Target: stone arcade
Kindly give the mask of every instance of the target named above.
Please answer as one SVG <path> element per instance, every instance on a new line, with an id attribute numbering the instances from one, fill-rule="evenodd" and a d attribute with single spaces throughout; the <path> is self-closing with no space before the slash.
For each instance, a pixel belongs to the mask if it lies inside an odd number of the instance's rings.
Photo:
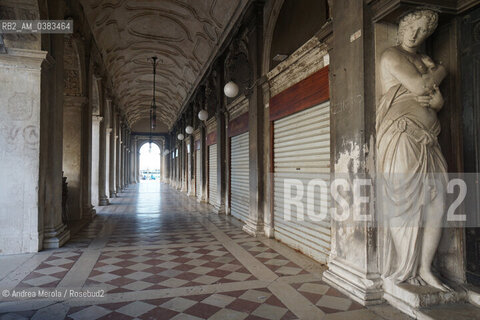
<path id="1" fill-rule="evenodd" d="M 480 4 L 478 0 L 441 0 L 419 1 L 389 0 L 0 0 L 0 20 L 72 20 L 73 33 L 0 33 L 0 319 L 480 319 L 480 191 L 477 184 L 480 165 Z M 154 171 L 144 170 L 143 146 L 154 143 L 161 152 Z M 153 92 L 152 57 L 158 57 Z"/>

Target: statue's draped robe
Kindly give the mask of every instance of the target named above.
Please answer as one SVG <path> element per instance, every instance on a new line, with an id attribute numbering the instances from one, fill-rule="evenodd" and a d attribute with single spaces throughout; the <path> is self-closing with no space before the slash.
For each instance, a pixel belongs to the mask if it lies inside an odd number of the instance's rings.
<path id="1" fill-rule="evenodd" d="M 376 126 L 377 134 L 377 159 L 379 214 L 383 220 L 384 227 L 383 278 L 389 278 L 397 283 L 416 277 L 421 253 L 423 213 L 423 208 L 433 201 L 440 192 L 445 192 L 446 174 L 446 163 L 437 140 L 440 129 L 438 118 L 429 129 L 421 121 L 415 113 L 415 108 L 421 108 L 414 95 L 407 90 L 403 85 L 399 84 L 390 88 L 382 98 L 377 108 Z"/>

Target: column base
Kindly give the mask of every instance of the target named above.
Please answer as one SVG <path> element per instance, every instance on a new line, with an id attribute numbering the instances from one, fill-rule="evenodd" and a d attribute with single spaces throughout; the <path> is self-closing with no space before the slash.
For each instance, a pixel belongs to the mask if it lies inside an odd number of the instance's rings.
<path id="1" fill-rule="evenodd" d="M 220 214 L 218 215 L 225 214 L 225 205 L 219 205 L 221 206 L 215 205 L 213 205 L 215 213 Z"/>
<path id="2" fill-rule="evenodd" d="M 62 223 L 58 226 L 54 228 L 45 228 L 43 235 L 43 249 L 52 249 L 59 248 L 65 244 L 70 238 L 70 231 L 68 230 L 66 225 Z"/>
<path id="3" fill-rule="evenodd" d="M 274 238 L 274 234 L 275 232 L 273 227 L 268 225 L 265 225 L 264 228 L 264 233 L 267 238 L 272 239 Z"/>
<path id="4" fill-rule="evenodd" d="M 112 190 L 109 192 L 109 198 L 113 198 L 116 197 L 116 192 Z"/>
<path id="5" fill-rule="evenodd" d="M 422 313 L 422 308 L 429 307 L 436 305 L 440 305 L 458 303 L 468 303 L 468 294 L 464 289 L 457 284 L 447 283 L 454 290 L 450 292 L 443 292 L 430 286 L 417 286 L 405 283 L 397 284 L 386 278 L 383 283 L 384 291 L 384 298 L 393 306 L 403 312 L 415 318 L 419 317 L 418 315 Z"/>
<path id="6" fill-rule="evenodd" d="M 106 196 L 102 196 L 101 198 L 100 196 L 99 202 L 99 206 L 106 206 L 110 204 L 110 203 L 107 197 Z"/>
<path id="7" fill-rule="evenodd" d="M 383 294 L 381 278 L 377 275 L 375 275 L 371 278 L 367 278 L 349 266 L 345 266 L 340 262 L 333 260 L 328 263 L 328 270 L 323 273 L 322 280 L 341 291 L 352 299 L 363 305 L 371 305 L 380 304 L 384 302 L 382 298 Z"/>
<path id="8" fill-rule="evenodd" d="M 245 224 L 242 229 L 245 232 L 252 236 L 256 237 L 264 234 L 263 227 L 262 225 L 259 225 L 247 220 Z"/>
<path id="9" fill-rule="evenodd" d="M 96 211 L 92 205 L 86 205 L 83 209 L 83 211 L 82 218 L 91 219 L 93 219 L 96 215 Z"/>

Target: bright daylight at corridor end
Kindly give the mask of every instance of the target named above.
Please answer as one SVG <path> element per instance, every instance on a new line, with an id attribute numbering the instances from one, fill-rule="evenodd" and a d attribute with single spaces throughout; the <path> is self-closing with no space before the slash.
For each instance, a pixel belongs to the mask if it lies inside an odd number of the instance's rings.
<path id="1" fill-rule="evenodd" d="M 32 319 L 37 320 L 157 319 L 194 320 L 407 320 L 480 320 L 480 19 L 480 0 L 0 0 L 0 320 Z"/>

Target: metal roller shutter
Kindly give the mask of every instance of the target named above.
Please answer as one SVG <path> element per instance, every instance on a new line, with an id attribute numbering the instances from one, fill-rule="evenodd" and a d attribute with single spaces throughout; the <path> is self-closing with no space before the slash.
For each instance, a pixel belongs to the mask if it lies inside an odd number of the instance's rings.
<path id="1" fill-rule="evenodd" d="M 319 214 L 325 214 L 326 218 L 319 221 L 310 218 L 307 212 L 307 183 L 315 178 L 324 180 L 329 188 L 330 182 L 330 106 L 328 102 L 299 112 L 278 120 L 274 122 L 274 221 L 275 237 L 283 242 L 321 262 L 326 262 L 329 254 L 331 238 L 329 207 L 329 192 L 321 192 L 318 186 L 313 193 L 314 205 L 314 213 Z M 297 217 L 297 206 L 291 206 L 291 219 L 284 217 L 284 185 L 285 179 L 295 179 L 300 180 L 303 187 L 303 196 L 300 201 L 303 205 L 304 220 Z M 291 195 L 295 199 L 297 189 L 293 186 Z"/>
<path id="2" fill-rule="evenodd" d="M 187 153 L 187 164 L 188 170 L 187 168 L 188 175 L 187 179 L 188 185 L 188 193 L 189 195 L 192 194 L 193 190 L 192 177 L 192 166 L 191 168 L 192 161 L 192 157 L 190 153 Z"/>
<path id="3" fill-rule="evenodd" d="M 201 154 L 200 150 L 196 150 L 195 153 L 195 159 L 196 163 L 195 170 L 195 176 L 196 190 L 196 194 L 197 198 L 200 198 L 201 196 Z"/>
<path id="4" fill-rule="evenodd" d="M 249 133 L 247 132 L 231 138 L 231 214 L 235 217 L 245 222 L 249 216 L 249 158 Z"/>
<path id="5" fill-rule="evenodd" d="M 209 153 L 209 189 L 208 193 L 209 197 L 209 203 L 213 205 L 218 207 L 219 205 L 218 197 L 217 192 L 217 144 L 213 144 L 208 147 Z"/>

